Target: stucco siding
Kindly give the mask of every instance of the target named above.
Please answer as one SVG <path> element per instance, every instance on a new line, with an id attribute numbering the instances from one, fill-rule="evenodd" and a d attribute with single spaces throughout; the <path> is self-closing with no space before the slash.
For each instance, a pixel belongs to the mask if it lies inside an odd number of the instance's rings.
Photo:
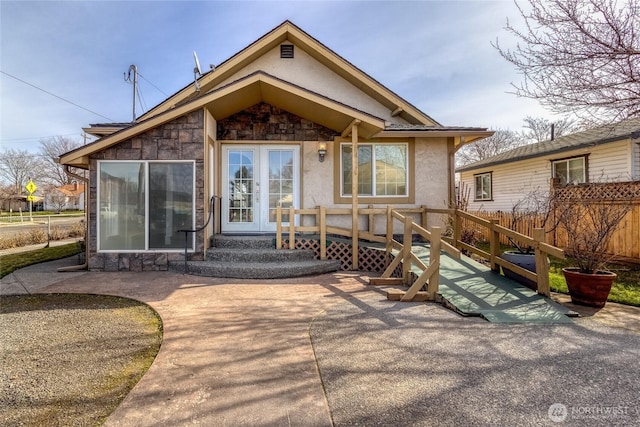
<path id="1" fill-rule="evenodd" d="M 241 78 L 258 71 L 262 71 L 299 86 L 373 115 L 389 122 L 397 124 L 405 124 L 408 123 L 399 117 L 392 117 L 390 110 L 361 91 L 336 73 L 329 69 L 302 50 L 296 47 L 293 59 L 281 59 L 279 46 L 270 51 L 224 81 L 218 87 L 224 86 Z"/>

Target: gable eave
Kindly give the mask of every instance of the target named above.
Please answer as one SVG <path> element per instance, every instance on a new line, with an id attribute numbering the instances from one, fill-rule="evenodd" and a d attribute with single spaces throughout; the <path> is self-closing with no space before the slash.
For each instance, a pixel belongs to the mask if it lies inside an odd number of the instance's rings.
<path id="1" fill-rule="evenodd" d="M 195 86 L 192 82 L 184 88 L 141 116 L 138 120 L 145 120 L 191 100 L 204 96 L 210 91 L 243 68 L 283 42 L 288 41 L 294 44 L 316 60 L 377 101 L 392 111 L 396 111 L 398 115 L 410 124 L 440 125 L 439 123 L 381 84 L 289 21 L 286 21 L 244 49 L 202 76 L 198 80 L 200 91 L 195 91 Z"/>

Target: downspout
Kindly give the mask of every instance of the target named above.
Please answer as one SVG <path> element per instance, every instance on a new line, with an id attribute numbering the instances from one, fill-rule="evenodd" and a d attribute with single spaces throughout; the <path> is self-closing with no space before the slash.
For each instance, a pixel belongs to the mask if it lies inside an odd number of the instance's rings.
<path id="1" fill-rule="evenodd" d="M 89 179 L 74 173 L 69 170 L 69 165 L 65 165 L 64 168 L 65 173 L 69 176 L 82 181 L 85 183 L 84 188 L 84 200 L 85 222 L 85 262 L 80 265 L 69 266 L 65 267 L 61 267 L 56 270 L 59 272 L 64 272 L 84 270 L 88 269 L 89 251 L 89 246 L 87 243 L 89 240 L 89 220 L 88 187 Z"/>

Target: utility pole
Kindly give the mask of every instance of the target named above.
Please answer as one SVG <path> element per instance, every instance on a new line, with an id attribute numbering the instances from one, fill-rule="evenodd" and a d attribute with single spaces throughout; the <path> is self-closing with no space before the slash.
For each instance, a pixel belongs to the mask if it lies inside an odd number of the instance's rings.
<path id="1" fill-rule="evenodd" d="M 137 81 L 138 73 L 137 66 L 132 64 L 128 69 L 128 73 L 125 77 L 125 81 L 132 82 L 133 84 L 133 103 L 132 122 L 135 122 L 136 118 L 136 103 L 137 85 L 138 79 Z M 133 70 L 133 82 L 131 79 L 131 74 Z"/>

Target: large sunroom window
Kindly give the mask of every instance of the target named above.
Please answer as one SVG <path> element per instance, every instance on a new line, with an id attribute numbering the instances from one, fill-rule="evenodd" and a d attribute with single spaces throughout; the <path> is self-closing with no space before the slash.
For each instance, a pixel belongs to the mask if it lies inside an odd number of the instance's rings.
<path id="1" fill-rule="evenodd" d="M 408 144 L 381 144 L 358 144 L 358 194 L 363 196 L 384 197 L 408 196 Z M 353 149 L 351 144 L 346 143 L 341 145 L 341 170 L 342 196 L 352 196 L 352 161 Z"/>
<path id="2" fill-rule="evenodd" d="M 117 161 L 104 161 L 98 163 L 98 251 L 135 251 L 184 249 L 184 233 L 177 233 L 182 229 L 192 229 L 194 225 L 194 162 L 185 162 Z M 188 248 L 193 248 L 192 235 L 188 234 Z"/>

